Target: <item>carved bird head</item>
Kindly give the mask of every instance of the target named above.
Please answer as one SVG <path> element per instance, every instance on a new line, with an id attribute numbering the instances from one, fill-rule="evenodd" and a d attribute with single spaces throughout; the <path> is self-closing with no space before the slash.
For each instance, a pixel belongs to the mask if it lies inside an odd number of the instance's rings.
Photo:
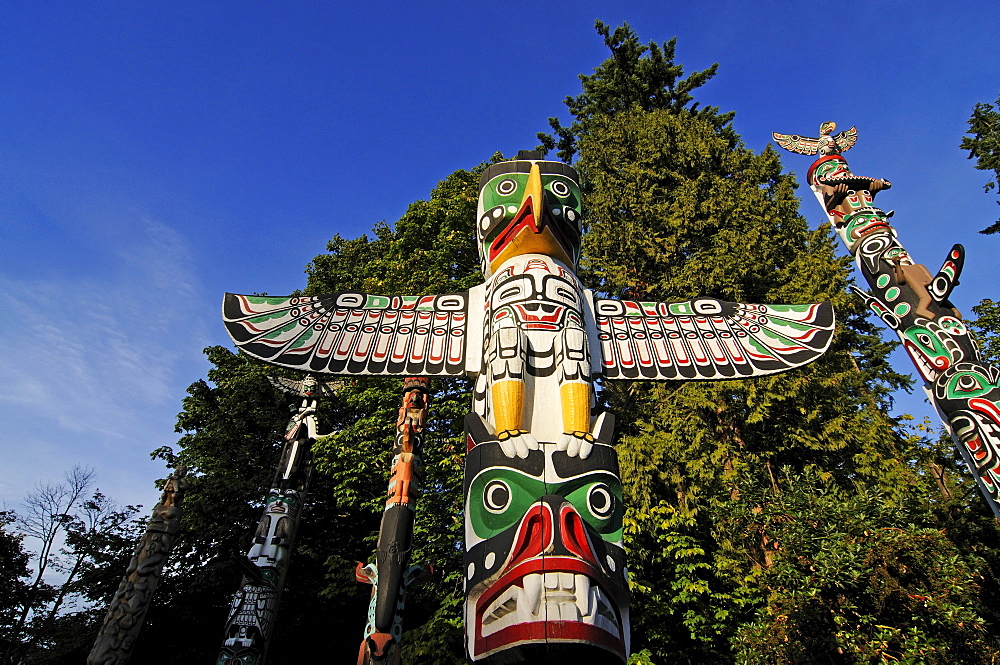
<path id="1" fill-rule="evenodd" d="M 482 271 L 487 278 L 506 261 L 513 257 L 525 254 L 541 254 L 555 258 L 575 271 L 579 259 L 582 215 L 582 203 L 578 175 L 573 168 L 563 163 L 543 160 L 538 152 L 522 151 L 516 160 L 490 165 L 480 180 L 477 232 Z"/>

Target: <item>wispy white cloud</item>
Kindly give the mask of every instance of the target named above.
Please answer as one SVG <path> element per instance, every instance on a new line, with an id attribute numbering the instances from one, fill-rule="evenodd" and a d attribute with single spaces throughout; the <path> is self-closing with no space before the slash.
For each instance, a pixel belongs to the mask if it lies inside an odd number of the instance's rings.
<path id="1" fill-rule="evenodd" d="M 98 485 L 107 490 L 117 485 L 143 487 L 137 495 L 121 499 L 151 503 L 141 497 L 150 490 L 149 468 L 133 481 L 124 480 L 133 464 L 148 466 L 148 451 L 173 438 L 172 425 L 184 387 L 197 377 L 208 334 L 203 303 L 198 302 L 198 282 L 186 242 L 180 234 L 164 224 L 146 219 L 129 225 L 115 246 L 115 265 L 81 279 L 8 275 L 0 271 L 0 303 L 6 323 L 0 329 L 0 452 L 5 460 L 0 478 L 0 497 L 12 506 L 36 480 L 59 477 L 70 465 L 80 462 L 98 467 Z"/>

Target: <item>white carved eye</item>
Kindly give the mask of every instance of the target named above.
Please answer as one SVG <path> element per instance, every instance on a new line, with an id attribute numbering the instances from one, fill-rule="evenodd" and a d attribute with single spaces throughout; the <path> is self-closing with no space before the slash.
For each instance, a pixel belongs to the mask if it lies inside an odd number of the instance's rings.
<path id="1" fill-rule="evenodd" d="M 517 183 L 512 179 L 506 179 L 497 184 L 497 192 L 504 196 L 508 196 L 514 193 L 517 188 Z"/>
<path id="2" fill-rule="evenodd" d="M 590 488 L 587 495 L 587 502 L 588 508 L 593 516 L 599 519 L 605 519 L 610 516 L 614 508 L 614 496 L 609 487 L 603 483 L 597 483 Z"/>
<path id="3" fill-rule="evenodd" d="M 509 505 L 511 500 L 511 491 L 509 486 L 504 480 L 494 479 L 485 486 L 483 499 L 485 508 L 490 512 L 496 514 L 504 512 Z"/>
<path id="4" fill-rule="evenodd" d="M 564 181 L 558 180 L 554 180 L 550 185 L 550 190 L 557 196 L 563 198 L 570 194 L 570 189 Z"/>

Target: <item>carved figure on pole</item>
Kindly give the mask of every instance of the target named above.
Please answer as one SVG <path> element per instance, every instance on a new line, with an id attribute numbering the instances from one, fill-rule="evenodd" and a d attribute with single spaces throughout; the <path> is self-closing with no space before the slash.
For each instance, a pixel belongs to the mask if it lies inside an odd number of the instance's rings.
<path id="1" fill-rule="evenodd" d="M 830 303 L 776 306 L 730 303 L 708 298 L 676 302 L 634 302 L 602 298 L 584 287 L 576 275 L 581 246 L 582 197 L 575 169 L 524 150 L 516 160 L 490 165 L 481 178 L 476 226 L 484 283 L 467 291 L 448 295 L 380 296 L 354 292 L 288 298 L 226 294 L 222 311 L 228 332 L 239 348 L 264 361 L 306 371 L 336 374 L 434 376 L 469 375 L 475 379 L 473 412 L 466 417 L 465 608 L 467 658 L 474 663 L 511 663 L 560 654 L 581 654 L 591 663 L 623 663 L 630 649 L 627 574 L 621 539 L 621 489 L 611 414 L 595 412 L 594 382 L 599 378 L 638 380 L 739 379 L 789 370 L 815 360 L 828 348 L 835 318 Z"/>
<path id="2" fill-rule="evenodd" d="M 316 409 L 318 397 L 332 394 L 338 382 L 319 383 L 312 375 L 298 381 L 280 377 L 267 377 L 276 388 L 302 397 L 300 405 L 288 424 L 281 458 L 265 502 L 265 508 L 246 559 L 236 559 L 244 573 L 241 589 L 234 595 L 226 624 L 224 640 L 216 662 L 220 665 L 258 665 L 264 661 L 274 624 L 302 507 L 306 497 L 313 468 L 312 445 L 317 435 Z"/>
<path id="3" fill-rule="evenodd" d="M 404 380 L 402 403 L 397 420 L 394 453 L 385 508 L 381 522 L 375 563 L 364 566 L 358 562 L 356 569 L 356 580 L 373 586 L 368 618 L 359 652 L 358 665 L 385 664 L 398 665 L 406 591 L 409 586 L 420 582 L 433 573 L 433 565 L 410 565 L 414 519 L 422 474 L 420 455 L 430 400 L 429 379 L 412 377 Z"/>
<path id="4" fill-rule="evenodd" d="M 992 510 L 1000 518 L 1000 368 L 984 363 L 976 342 L 950 298 L 963 269 L 965 250 L 957 243 L 947 253 L 940 269 L 934 275 L 924 265 L 915 263 L 900 242 L 889 220 L 894 214 L 874 206 L 875 195 L 892 187 L 887 180 L 853 174 L 841 153 L 824 154 L 809 167 L 807 180 L 842 241 L 855 258 L 859 270 L 870 290 L 852 287 L 868 306 L 898 337 L 922 379 L 924 390 L 935 407 Z M 781 134 L 774 134 L 775 141 L 789 149 Z"/>
<path id="5" fill-rule="evenodd" d="M 124 577 L 112 600 L 101 629 L 87 660 L 87 665 L 124 665 L 128 662 L 162 572 L 179 529 L 182 511 L 181 504 L 188 485 L 186 467 L 180 466 L 170 475 L 164 485 L 160 500 L 154 508 L 146 531 L 130 561 Z"/>

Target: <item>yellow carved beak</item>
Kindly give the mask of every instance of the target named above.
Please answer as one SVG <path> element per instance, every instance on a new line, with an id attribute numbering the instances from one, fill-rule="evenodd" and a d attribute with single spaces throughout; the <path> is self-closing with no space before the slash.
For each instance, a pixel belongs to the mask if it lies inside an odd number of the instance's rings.
<path id="1" fill-rule="evenodd" d="M 539 165 L 536 163 L 531 165 L 527 183 L 520 207 L 522 212 L 526 206 L 530 206 L 532 215 L 536 228 L 540 227 L 542 218 L 543 204 L 543 193 L 541 175 Z"/>

